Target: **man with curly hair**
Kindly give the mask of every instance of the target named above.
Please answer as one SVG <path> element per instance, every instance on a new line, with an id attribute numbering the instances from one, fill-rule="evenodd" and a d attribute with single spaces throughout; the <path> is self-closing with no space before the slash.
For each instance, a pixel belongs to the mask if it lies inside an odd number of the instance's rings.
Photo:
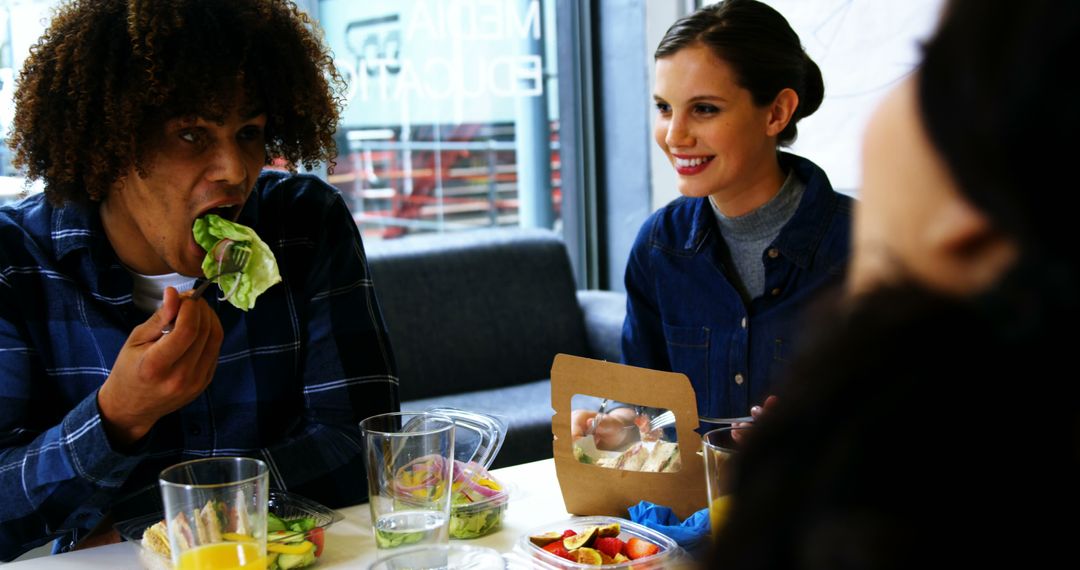
<path id="1" fill-rule="evenodd" d="M 158 495 L 156 477 L 162 468 L 180 461 L 216 455 L 243 455 L 263 459 L 270 467 L 271 483 L 336 507 L 365 500 L 366 491 L 358 422 L 366 416 L 398 409 L 394 361 L 368 272 L 359 234 L 339 192 L 311 176 L 262 171 L 272 160 L 294 167 L 332 160 L 341 82 L 311 21 L 287 0 L 73 0 L 60 9 L 27 60 L 18 82 L 17 114 L 10 140 L 17 163 L 31 179 L 44 180 L 45 192 L 0 209 L 0 561 L 59 537 L 54 550 L 68 550 L 95 528 L 143 509 Z M 211 212 L 254 228 L 275 253 L 284 281 L 264 293 L 252 311 L 241 311 L 209 295 L 194 301 L 190 294 L 206 252 L 193 240 L 193 221 Z"/>

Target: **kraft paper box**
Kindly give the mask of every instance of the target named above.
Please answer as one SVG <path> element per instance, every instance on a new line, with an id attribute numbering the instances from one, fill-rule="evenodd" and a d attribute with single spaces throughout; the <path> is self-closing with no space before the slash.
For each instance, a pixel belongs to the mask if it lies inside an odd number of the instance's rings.
<path id="1" fill-rule="evenodd" d="M 552 406 L 555 411 L 552 422 L 554 461 L 567 512 L 578 515 L 605 515 L 627 517 L 627 508 L 643 500 L 670 507 L 679 517 L 684 518 L 708 505 L 703 458 L 698 452 L 702 447 L 700 435 L 694 431 L 698 426 L 696 399 L 689 381 L 685 375 L 646 369 L 560 354 L 555 357 L 552 369 Z M 575 395 L 583 395 L 643 406 L 671 410 L 676 416 L 676 430 L 681 467 L 677 472 L 642 472 L 611 468 L 580 462 L 574 454 L 570 423 L 572 399 Z"/>

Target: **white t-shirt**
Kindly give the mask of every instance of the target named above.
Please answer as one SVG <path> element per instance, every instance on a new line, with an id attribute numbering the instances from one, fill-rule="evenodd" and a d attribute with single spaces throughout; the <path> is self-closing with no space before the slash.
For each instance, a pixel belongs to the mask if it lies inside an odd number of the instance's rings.
<path id="1" fill-rule="evenodd" d="M 174 287 L 178 293 L 193 289 L 196 279 L 176 273 L 157 275 L 143 275 L 129 270 L 134 283 L 133 294 L 133 303 L 140 310 L 147 313 L 153 313 L 160 307 L 163 301 L 163 294 L 165 289 L 170 286 Z"/>

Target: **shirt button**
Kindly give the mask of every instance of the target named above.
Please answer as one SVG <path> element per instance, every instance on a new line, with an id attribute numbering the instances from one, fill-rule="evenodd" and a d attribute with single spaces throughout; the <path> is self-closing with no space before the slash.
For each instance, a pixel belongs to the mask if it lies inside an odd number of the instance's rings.
<path id="1" fill-rule="evenodd" d="M 744 316 L 741 320 L 741 327 L 744 329 L 746 329 L 748 325 L 747 318 L 745 317 Z"/>
<path id="2" fill-rule="evenodd" d="M 779 250 L 776 248 L 770 248 L 767 253 L 768 257 L 774 259 L 778 257 L 779 257 Z"/>
<path id="3" fill-rule="evenodd" d="M 734 380 L 737 385 L 742 385 L 744 381 L 744 377 L 741 373 L 737 373 L 734 377 Z"/>
<path id="4" fill-rule="evenodd" d="M 780 288 L 775 288 L 771 290 L 771 294 L 774 296 L 778 296 L 780 294 L 781 290 Z"/>

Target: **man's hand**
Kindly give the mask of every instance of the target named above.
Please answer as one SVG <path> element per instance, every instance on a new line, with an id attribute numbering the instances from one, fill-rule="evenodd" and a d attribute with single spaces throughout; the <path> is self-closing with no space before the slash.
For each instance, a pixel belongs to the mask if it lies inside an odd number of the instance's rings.
<path id="1" fill-rule="evenodd" d="M 113 444 L 124 447 L 143 437 L 161 417 L 186 405 L 204 391 L 213 377 L 224 333 L 219 320 L 204 299 L 190 300 L 190 292 L 181 297 L 171 286 L 165 290 L 163 306 L 147 320 L 132 331 L 120 352 L 109 376 L 98 392 L 98 402 L 106 432 Z M 175 326 L 171 333 L 162 335 L 162 327 L 175 320 Z"/>
<path id="2" fill-rule="evenodd" d="M 609 413 L 603 414 L 600 418 L 593 435 L 595 446 L 599 449 L 609 450 L 617 448 L 627 442 L 629 438 L 638 434 L 634 421 L 636 414 L 631 408 L 617 408 Z M 596 421 L 597 411 L 579 410 L 571 411 L 571 433 L 572 439 L 576 440 L 586 435 Z"/>

